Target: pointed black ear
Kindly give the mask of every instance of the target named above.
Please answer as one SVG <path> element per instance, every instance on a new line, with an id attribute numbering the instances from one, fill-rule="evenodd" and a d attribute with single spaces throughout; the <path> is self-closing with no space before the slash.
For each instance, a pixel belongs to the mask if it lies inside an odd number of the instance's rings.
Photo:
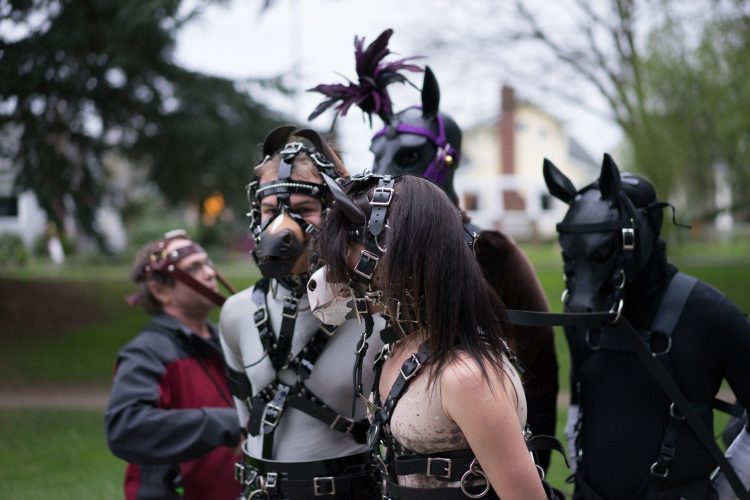
<path id="1" fill-rule="evenodd" d="M 296 128 L 294 125 L 284 125 L 276 128 L 269 132 L 265 139 L 264 138 L 262 153 L 264 158 L 273 154 L 282 149 Z"/>
<path id="2" fill-rule="evenodd" d="M 322 172 L 321 174 L 335 201 L 347 218 L 356 225 L 361 226 L 365 225 L 367 221 L 366 215 L 341 188 L 338 183 L 329 176 Z"/>
<path id="3" fill-rule="evenodd" d="M 423 84 L 421 93 L 422 105 L 422 113 L 425 118 L 437 116 L 439 110 L 440 92 L 438 83 L 432 71 L 428 65 L 425 69 Z"/>
<path id="4" fill-rule="evenodd" d="M 543 174 L 545 182 L 551 195 L 568 204 L 573 200 L 577 192 L 572 182 L 549 160 L 545 158 L 543 162 Z"/>
<path id="5" fill-rule="evenodd" d="M 605 152 L 603 159 L 599 182 L 599 187 L 603 198 L 614 200 L 620 192 L 621 186 L 621 176 L 618 168 L 611 156 Z"/>

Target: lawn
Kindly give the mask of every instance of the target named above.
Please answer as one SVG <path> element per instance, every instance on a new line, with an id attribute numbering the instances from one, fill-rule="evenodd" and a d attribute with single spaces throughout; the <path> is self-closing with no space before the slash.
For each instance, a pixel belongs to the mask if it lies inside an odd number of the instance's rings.
<path id="1" fill-rule="evenodd" d="M 0 307 L 0 388 L 46 387 L 52 389 L 65 386 L 109 388 L 112 367 L 117 351 L 147 320 L 141 311 L 127 307 L 122 298 L 133 290 L 126 282 L 127 265 L 87 265 L 74 263 L 59 268 L 38 262 L 23 270 L 0 270 L 0 293 L 4 298 Z M 55 410 L 3 409 L 0 413 L 0 499 L 62 498 L 67 499 L 98 499 L 121 498 L 123 464 L 108 452 L 104 438 L 101 410 Z M 692 244 L 673 249 L 671 253 L 679 267 L 723 291 L 743 310 L 750 311 L 750 296 L 746 291 L 750 276 L 750 253 L 747 242 L 727 245 Z M 536 268 L 552 310 L 561 310 L 559 298 L 563 288 L 560 256 L 555 244 L 523 246 Z M 221 263 L 219 267 L 239 289 L 256 280 L 257 272 L 244 257 Z M 562 391 L 567 393 L 569 366 L 566 344 L 559 331 L 556 337 Z M 568 474 L 559 458 L 555 457 L 549 474 L 550 483 L 569 491 L 563 481 Z M 557 436 L 561 438 L 566 408 L 560 408 Z M 719 417 L 715 426 L 717 431 L 723 427 L 724 417 Z"/>

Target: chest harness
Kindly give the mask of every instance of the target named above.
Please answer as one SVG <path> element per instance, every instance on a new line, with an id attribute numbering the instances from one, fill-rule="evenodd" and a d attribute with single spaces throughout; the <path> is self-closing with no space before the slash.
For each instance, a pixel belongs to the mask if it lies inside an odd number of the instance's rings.
<path id="1" fill-rule="evenodd" d="M 357 345 L 354 379 L 355 399 L 364 400 L 373 419 L 367 432 L 367 441 L 381 470 L 385 489 L 383 499 L 438 500 L 460 498 L 497 498 L 471 449 L 440 452 L 428 455 L 416 453 L 399 443 L 390 432 L 390 419 L 397 403 L 408 387 L 411 380 L 431 356 L 425 343 L 404 362 L 385 402 L 381 404 L 379 384 L 383 364 L 390 355 L 394 343 L 420 327 L 413 310 L 414 304 L 402 304 L 399 300 L 384 301 L 381 290 L 372 288 L 372 279 L 380 260 L 387 250 L 383 244 L 383 232 L 388 226 L 386 215 L 393 198 L 395 181 L 391 176 L 366 173 L 362 176 L 352 178 L 353 186 L 350 193 L 363 193 L 351 199 L 340 188 L 327 181 L 334 197 L 352 224 L 349 236 L 351 241 L 361 242 L 364 246 L 354 267 L 350 286 L 354 299 L 356 316 L 364 320 L 366 327 Z M 365 399 L 361 381 L 362 365 L 372 331 L 372 319 L 368 311 L 368 302 L 382 306 L 387 325 L 379 334 L 386 344 L 376 357 L 374 363 L 374 404 Z M 447 483 L 459 482 L 460 487 L 430 488 L 407 488 L 398 485 L 397 476 L 420 473 Z M 537 436 L 526 441 L 530 452 L 543 449 L 557 449 L 564 455 L 562 446 L 556 439 L 545 436 Z M 372 198 L 367 201 L 367 188 L 376 183 Z M 551 488 L 545 483 L 550 498 L 556 498 Z M 361 206 L 369 206 L 369 217 L 361 210 Z"/>
<path id="2" fill-rule="evenodd" d="M 586 358 L 601 351 L 632 352 L 637 356 L 671 402 L 669 406 L 669 420 L 664 433 L 657 457 L 650 467 L 648 478 L 636 496 L 671 493 L 679 494 L 683 487 L 692 488 L 693 484 L 666 491 L 661 489 L 669 476 L 677 448 L 678 434 L 684 423 L 688 425 L 725 476 L 739 498 L 746 499 L 750 496 L 698 414 L 716 409 L 737 416 L 742 414 L 743 408 L 717 399 L 709 402 L 689 402 L 675 382 L 668 354 L 672 346 L 672 335 L 690 294 L 698 279 L 678 272 L 671 281 L 659 305 L 651 328 L 645 331 L 638 331 L 622 315 L 622 297 L 618 298 L 617 306 L 606 312 L 576 313 L 545 313 L 526 311 L 509 310 L 508 314 L 511 324 L 526 326 L 560 326 L 585 328 Z M 581 427 L 584 408 L 575 425 L 579 453 L 576 459 L 579 463 L 576 484 L 587 500 L 601 500 L 601 498 L 581 477 L 581 464 L 585 451 L 581 449 Z M 580 381 L 573 390 L 580 392 Z M 623 271 L 623 289 L 626 275 Z"/>
<path id="3" fill-rule="evenodd" d="M 306 344 L 295 354 L 290 351 L 301 297 L 305 294 L 306 275 L 290 275 L 289 271 L 304 250 L 304 244 L 286 235 L 274 238 L 265 231 L 276 217 L 286 214 L 309 236 L 317 229 L 293 210 L 290 201 L 291 193 L 307 194 L 324 202 L 325 185 L 291 179 L 292 166 L 299 153 L 306 153 L 321 174 L 337 177 L 334 165 L 323 152 L 329 151 L 316 132 L 309 130 L 296 130 L 292 127 L 282 127 L 270 133 L 264 144 L 265 163 L 278 148 L 278 143 L 282 144 L 278 179 L 267 183 L 252 182 L 247 187 L 250 204 L 250 225 L 256 244 L 253 255 L 264 276 L 254 287 L 252 299 L 256 306 L 253 318 L 264 353 L 263 358 L 268 357 L 276 374 L 272 382 L 253 395 L 251 384 L 244 371 L 229 370 L 232 392 L 248 408 L 249 418 L 246 430 L 252 437 L 263 435 L 262 458 L 251 457 L 245 450 L 243 462 L 235 465 L 235 477 L 242 485 L 245 498 L 311 498 L 321 496 L 332 498 L 352 498 L 351 492 L 369 487 L 373 483 L 368 453 L 317 461 L 294 463 L 272 461 L 274 434 L 286 408 L 294 408 L 326 424 L 331 430 L 352 436 L 355 441 L 364 443 L 368 425 L 366 420 L 356 421 L 335 411 L 306 386 L 317 360 L 336 330 L 334 326 L 322 324 Z M 281 327 L 277 338 L 269 320 L 267 298 L 273 277 L 289 292 L 283 299 Z M 260 203 L 264 197 L 276 195 L 278 210 L 264 225 L 261 220 Z M 291 370 L 297 377 L 291 385 L 281 381 L 278 375 L 281 370 Z M 307 138 L 314 147 L 299 142 L 285 143 L 291 135 Z"/>

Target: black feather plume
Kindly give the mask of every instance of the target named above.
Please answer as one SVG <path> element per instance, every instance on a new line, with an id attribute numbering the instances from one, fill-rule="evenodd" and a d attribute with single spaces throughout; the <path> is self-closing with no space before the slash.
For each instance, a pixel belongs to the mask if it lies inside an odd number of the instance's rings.
<path id="1" fill-rule="evenodd" d="M 380 34 L 377 39 L 364 49 L 365 38 L 354 37 L 356 70 L 358 78 L 357 84 L 349 80 L 347 84 L 321 84 L 307 91 L 322 93 L 327 99 L 320 103 L 307 119 L 312 120 L 329 108 L 335 105 L 336 115 L 345 116 L 351 105 L 357 105 L 368 117 L 372 126 L 372 115 L 376 114 L 386 123 L 393 114 L 393 106 L 387 90 L 388 85 L 395 83 L 412 83 L 399 71 L 408 71 L 421 72 L 422 68 L 409 62 L 420 57 L 403 58 L 385 64 L 383 60 L 392 53 L 388 48 L 388 42 L 393 33 L 393 29 L 387 29 Z"/>

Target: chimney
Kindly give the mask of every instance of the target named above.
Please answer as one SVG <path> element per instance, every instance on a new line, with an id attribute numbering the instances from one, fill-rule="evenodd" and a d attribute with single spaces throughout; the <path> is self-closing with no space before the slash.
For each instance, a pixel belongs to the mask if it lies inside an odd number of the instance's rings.
<path id="1" fill-rule="evenodd" d="M 514 92 L 513 88 L 507 85 L 503 85 L 501 92 L 501 107 L 500 130 L 500 148 L 501 152 L 500 165 L 502 175 L 510 175 L 514 174 L 515 168 L 514 162 L 515 156 L 514 123 L 515 125 L 515 105 Z"/>

